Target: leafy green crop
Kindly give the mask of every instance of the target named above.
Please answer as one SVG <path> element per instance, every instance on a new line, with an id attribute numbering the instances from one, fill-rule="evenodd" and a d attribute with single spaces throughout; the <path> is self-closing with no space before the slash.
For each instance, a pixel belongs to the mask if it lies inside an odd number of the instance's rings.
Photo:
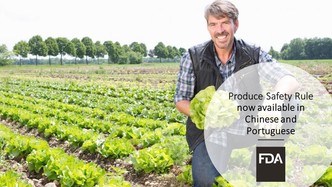
<path id="1" fill-rule="evenodd" d="M 317 181 L 317 182 L 314 183 L 317 185 L 323 185 L 332 186 L 332 166 L 330 166 L 326 171 Z"/>
<path id="2" fill-rule="evenodd" d="M 20 157 L 25 158 L 30 171 L 38 173 L 42 172 L 42 175 L 46 176 L 50 181 L 54 180 L 58 180 L 61 186 L 84 186 L 88 187 L 93 186 L 130 186 L 130 184 L 124 180 L 122 176 L 117 176 L 107 172 L 94 163 L 86 163 L 74 156 L 66 154 L 62 148 L 50 148 L 46 141 L 37 139 L 31 136 L 22 136 L 15 133 L 6 127 L 0 124 L 0 136 L 4 152 L 8 158 L 13 158 Z M 4 175 L 0 174 L 0 186 L 17 186 L 16 183 L 12 183 L 10 182 L 19 180 L 11 173 L 9 173 Z M 2 183 L 4 181 L 7 183 Z"/>
<path id="3" fill-rule="evenodd" d="M 215 178 L 216 184 L 213 184 L 213 187 L 235 187 L 231 184 L 221 176 Z"/>
<path id="4" fill-rule="evenodd" d="M 167 154 L 167 150 L 165 149 L 161 149 L 157 147 L 149 147 L 136 152 L 134 154 L 132 159 L 134 168 L 137 172 L 143 171 L 146 173 L 150 173 L 154 171 L 157 173 L 163 173 L 168 172 L 169 168 L 173 165 L 174 162 L 171 157 Z"/>
<path id="5" fill-rule="evenodd" d="M 197 128 L 200 129 L 204 129 L 204 124 L 206 112 L 212 98 L 215 92 L 215 88 L 214 86 L 210 86 L 202 90 L 196 94 L 194 98 L 191 100 L 190 105 L 190 114 L 191 120 L 195 123 Z"/>
<path id="6" fill-rule="evenodd" d="M 10 170 L 4 173 L 0 173 L 0 186 L 6 186 L 11 187 L 9 186 L 22 187 L 32 187 L 32 185 L 27 183 L 27 182 L 20 179 L 20 175 L 14 171 L 12 170 Z"/>
<path id="7" fill-rule="evenodd" d="M 50 158 L 48 153 L 47 155 L 47 151 L 49 150 L 34 150 L 27 156 L 26 161 L 28 165 L 29 170 L 38 173 L 40 172 L 40 168 L 41 170 L 45 164 L 46 165 L 47 162 Z"/>
<path id="8" fill-rule="evenodd" d="M 234 121 L 240 117 L 239 112 L 237 109 L 237 102 L 229 99 L 228 92 L 220 90 L 216 91 L 214 86 L 210 86 L 197 93 L 190 103 L 190 111 L 192 120 L 196 125 L 197 129 L 204 129 L 204 124 L 208 127 L 227 127 L 231 125 Z M 208 122 L 206 125 L 204 122 Z M 208 119 L 205 118 L 208 117 Z"/>
<path id="9" fill-rule="evenodd" d="M 178 181 L 187 183 L 188 184 L 192 185 L 193 181 L 192 180 L 192 166 L 190 165 L 185 165 L 184 167 L 183 165 L 182 171 L 183 169 L 182 173 L 179 174 L 176 178 Z"/>
<path id="10" fill-rule="evenodd" d="M 120 158 L 126 156 L 127 156 L 133 152 L 134 151 L 134 147 L 133 146 L 130 142 L 129 140 L 117 138 L 113 138 L 113 139 L 110 137 L 106 139 L 97 150 L 103 157 L 108 158 L 108 157 L 115 158 Z"/>

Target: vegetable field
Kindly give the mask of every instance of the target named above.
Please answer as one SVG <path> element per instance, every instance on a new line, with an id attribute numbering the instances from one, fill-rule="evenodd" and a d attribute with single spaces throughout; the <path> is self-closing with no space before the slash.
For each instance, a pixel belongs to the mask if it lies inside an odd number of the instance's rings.
<path id="1" fill-rule="evenodd" d="M 79 65 L 57 66 L 16 66 L 0 68 L 0 186 L 44 186 L 50 182 L 57 186 L 190 186 L 191 181 L 190 162 L 190 156 L 185 138 L 185 117 L 176 111 L 173 99 L 178 68 L 178 64 L 163 64 L 117 65 Z M 323 62 L 316 65 L 305 63 L 295 63 L 305 70 L 313 74 L 332 92 L 332 62 Z M 320 180 L 332 185 L 331 167 L 325 166 L 329 171 Z M 327 151 L 332 151 L 330 146 Z"/>

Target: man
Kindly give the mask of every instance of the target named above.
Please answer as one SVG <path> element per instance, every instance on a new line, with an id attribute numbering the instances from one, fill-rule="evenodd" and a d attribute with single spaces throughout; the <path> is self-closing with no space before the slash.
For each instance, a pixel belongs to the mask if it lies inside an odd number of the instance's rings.
<path id="1" fill-rule="evenodd" d="M 246 43 L 242 40 L 236 40 L 235 34 L 239 26 L 238 11 L 236 7 L 230 2 L 226 0 L 217 0 L 206 7 L 205 14 L 205 18 L 207 22 L 207 28 L 212 40 L 193 47 L 183 56 L 181 60 L 177 83 L 176 92 L 174 99 L 177 109 L 188 117 L 186 125 L 187 132 L 186 136 L 189 147 L 193 153 L 192 162 L 192 170 L 194 186 L 202 187 L 211 186 L 214 182 L 215 177 L 219 176 L 220 174 L 211 161 L 208 154 L 204 140 L 204 131 L 197 129 L 195 125 L 190 118 L 190 101 L 199 91 L 204 89 L 209 86 L 213 85 L 217 88 L 229 77 L 234 73 L 246 67 L 263 62 L 267 62 L 276 63 L 276 61 L 258 47 L 253 46 Z M 297 86 L 297 81 L 293 77 L 282 71 L 278 71 L 271 68 L 267 68 L 263 70 L 266 75 L 271 76 L 268 78 L 276 81 L 275 89 L 282 93 L 292 93 Z M 226 134 L 229 136 L 228 140 L 243 134 L 241 127 L 236 127 L 239 129 L 232 129 Z M 228 149 L 226 154 L 221 156 L 229 157 L 230 151 Z M 225 158 L 226 163 L 229 158 Z"/>

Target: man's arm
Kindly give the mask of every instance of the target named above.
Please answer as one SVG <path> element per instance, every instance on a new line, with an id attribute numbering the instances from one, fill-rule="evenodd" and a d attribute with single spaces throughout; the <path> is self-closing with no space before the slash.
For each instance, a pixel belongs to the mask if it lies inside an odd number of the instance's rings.
<path id="1" fill-rule="evenodd" d="M 289 94 L 293 94 L 299 87 L 299 83 L 293 76 L 287 75 L 283 77 L 277 82 L 277 83 L 274 89 L 277 93 L 278 92 Z"/>
<path id="2" fill-rule="evenodd" d="M 176 104 L 176 107 L 178 111 L 186 115 L 186 116 L 190 116 L 190 101 L 186 100 L 181 100 L 180 102 L 179 100 Z"/>
<path id="3" fill-rule="evenodd" d="M 279 64 L 276 60 L 272 58 L 272 56 L 267 53 L 266 52 L 261 50 L 260 52 L 259 61 L 260 64 L 259 68 L 259 75 L 268 82 L 275 85 L 274 88 L 274 92 L 286 93 L 287 94 L 292 94 L 299 88 L 299 84 L 295 77 L 293 76 L 291 72 L 290 72 Z"/>
<path id="4" fill-rule="evenodd" d="M 193 96 L 194 95 L 194 91 L 195 79 L 192 64 L 190 57 L 190 56 L 187 52 L 182 58 L 180 64 L 180 68 L 178 76 L 176 88 L 176 92 L 174 97 L 174 101 L 176 105 L 177 110 L 187 116 L 190 116 L 190 100 Z"/>

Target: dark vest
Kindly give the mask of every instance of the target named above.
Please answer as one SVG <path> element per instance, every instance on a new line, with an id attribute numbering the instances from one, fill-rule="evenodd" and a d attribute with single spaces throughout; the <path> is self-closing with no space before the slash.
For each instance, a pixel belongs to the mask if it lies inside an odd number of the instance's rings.
<path id="1" fill-rule="evenodd" d="M 194 73 L 195 77 L 195 84 L 194 95 L 196 95 L 199 91 L 204 89 L 209 86 L 214 85 L 217 90 L 224 81 L 216 64 L 214 50 L 214 45 L 212 40 L 211 40 L 201 45 L 195 46 L 189 49 L 189 53 L 193 64 Z M 235 59 L 236 63 L 235 66 L 234 73 L 248 66 L 259 63 L 259 56 L 260 48 L 252 46 L 246 43 L 242 40 L 235 40 L 236 53 Z M 197 129 L 195 125 L 189 117 L 186 124 L 186 137 L 190 150 L 194 150 L 196 146 L 204 140 L 204 134 L 203 130 Z"/>

